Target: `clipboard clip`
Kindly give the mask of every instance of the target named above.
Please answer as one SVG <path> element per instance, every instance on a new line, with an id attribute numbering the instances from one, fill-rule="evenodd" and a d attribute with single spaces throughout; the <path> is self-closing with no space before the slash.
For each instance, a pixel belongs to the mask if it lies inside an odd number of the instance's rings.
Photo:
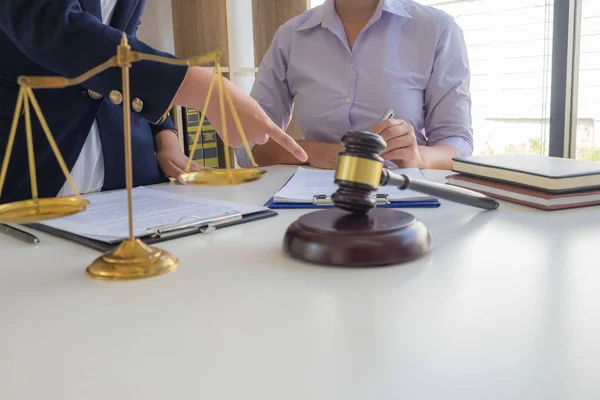
<path id="1" fill-rule="evenodd" d="M 171 236 L 189 233 L 209 233 L 215 231 L 218 225 L 242 219 L 242 214 L 238 212 L 233 212 L 230 211 L 210 217 L 202 217 L 192 216 L 180 218 L 177 222 L 166 224 L 152 228 L 148 228 L 152 238 L 165 238 Z"/>
<path id="2" fill-rule="evenodd" d="M 313 206 L 326 205 L 332 205 L 333 203 L 330 197 L 323 195 L 314 195 L 313 198 Z M 389 196 L 386 194 L 377 194 L 374 196 L 372 196 L 375 201 L 377 205 L 384 205 L 389 204 Z"/>

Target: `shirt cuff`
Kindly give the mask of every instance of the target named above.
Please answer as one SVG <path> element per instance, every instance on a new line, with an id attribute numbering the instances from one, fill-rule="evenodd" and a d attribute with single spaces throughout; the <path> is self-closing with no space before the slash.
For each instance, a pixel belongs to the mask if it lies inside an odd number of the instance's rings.
<path id="1" fill-rule="evenodd" d="M 246 146 L 242 146 L 236 149 L 235 148 L 235 153 L 238 165 L 242 168 L 253 168 L 250 158 L 246 150 Z M 251 153 L 256 145 L 257 144 L 249 144 L 250 149 Z"/>
<path id="2" fill-rule="evenodd" d="M 460 136 L 450 136 L 452 137 L 447 137 L 437 141 L 429 144 L 430 146 L 441 143 L 450 145 L 457 149 L 461 157 L 464 157 L 472 155 L 473 149 L 472 143 Z"/>
<path id="3" fill-rule="evenodd" d="M 395 163 L 389 160 L 384 160 L 384 166 L 390 169 L 397 169 L 398 167 Z"/>

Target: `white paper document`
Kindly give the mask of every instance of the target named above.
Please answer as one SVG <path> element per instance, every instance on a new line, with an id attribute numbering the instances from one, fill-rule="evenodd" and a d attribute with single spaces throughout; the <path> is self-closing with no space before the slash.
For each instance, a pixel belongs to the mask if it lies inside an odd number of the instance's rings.
<path id="1" fill-rule="evenodd" d="M 143 187 L 137 187 L 132 190 L 134 237 L 145 236 L 162 226 L 195 220 L 199 222 L 224 215 L 237 213 L 245 215 L 266 210 L 266 208 L 212 200 L 162 191 Z M 94 193 L 82 197 L 90 201 L 88 208 L 82 212 L 60 219 L 42 222 L 44 225 L 89 238 L 104 241 L 110 243 L 119 242 L 127 238 L 129 234 L 127 198 L 127 193 L 124 189 L 119 191 Z"/>
<path id="2" fill-rule="evenodd" d="M 337 191 L 338 185 L 334 183 L 335 175 L 335 170 L 322 170 L 299 167 L 296 173 L 285 186 L 274 195 L 274 201 L 281 203 L 312 203 L 315 196 L 324 195 L 328 198 Z M 384 194 L 388 195 L 388 200 L 392 202 L 403 201 L 422 201 L 437 200 L 436 198 L 410 190 L 401 190 L 393 186 L 382 186 L 372 194 Z M 407 175 L 411 179 L 426 180 L 418 168 L 393 169 L 395 173 Z"/>

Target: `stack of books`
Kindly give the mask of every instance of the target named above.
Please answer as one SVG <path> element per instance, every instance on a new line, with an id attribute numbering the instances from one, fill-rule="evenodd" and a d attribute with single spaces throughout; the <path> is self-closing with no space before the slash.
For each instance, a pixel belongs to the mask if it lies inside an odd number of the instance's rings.
<path id="1" fill-rule="evenodd" d="M 553 157 L 529 155 L 496 155 L 492 156 L 475 156 L 454 158 L 453 174 L 447 177 L 447 184 L 472 189 L 496 198 L 544 210 L 555 210 L 600 205 L 600 162 L 595 162 Z"/>
<path id="2" fill-rule="evenodd" d="M 207 118 L 204 119 L 202 127 L 200 127 L 201 114 L 199 111 L 189 108 L 181 108 L 184 139 L 183 137 L 184 147 L 184 153 L 194 161 L 200 165 L 211 168 L 226 168 L 224 147 L 224 143 L 212 126 L 210 122 Z M 192 154 L 193 144 L 197 140 L 196 151 Z M 231 159 L 231 165 L 233 165 L 233 159 Z"/>

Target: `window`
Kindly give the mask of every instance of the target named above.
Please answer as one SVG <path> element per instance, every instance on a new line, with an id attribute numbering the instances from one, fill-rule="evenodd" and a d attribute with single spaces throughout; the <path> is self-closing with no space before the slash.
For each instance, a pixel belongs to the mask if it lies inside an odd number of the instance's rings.
<path id="1" fill-rule="evenodd" d="M 464 33 L 469 55 L 471 70 L 472 111 L 474 135 L 474 154 L 481 155 L 517 153 L 548 155 L 549 117 L 551 67 L 553 1 L 539 0 L 421 0 L 420 3 L 438 8 L 453 16 Z"/>
<path id="2" fill-rule="evenodd" d="M 584 0 L 581 2 L 580 49 L 579 56 L 577 110 L 576 151 L 576 158 L 587 160 L 600 161 L 600 0 Z"/>

